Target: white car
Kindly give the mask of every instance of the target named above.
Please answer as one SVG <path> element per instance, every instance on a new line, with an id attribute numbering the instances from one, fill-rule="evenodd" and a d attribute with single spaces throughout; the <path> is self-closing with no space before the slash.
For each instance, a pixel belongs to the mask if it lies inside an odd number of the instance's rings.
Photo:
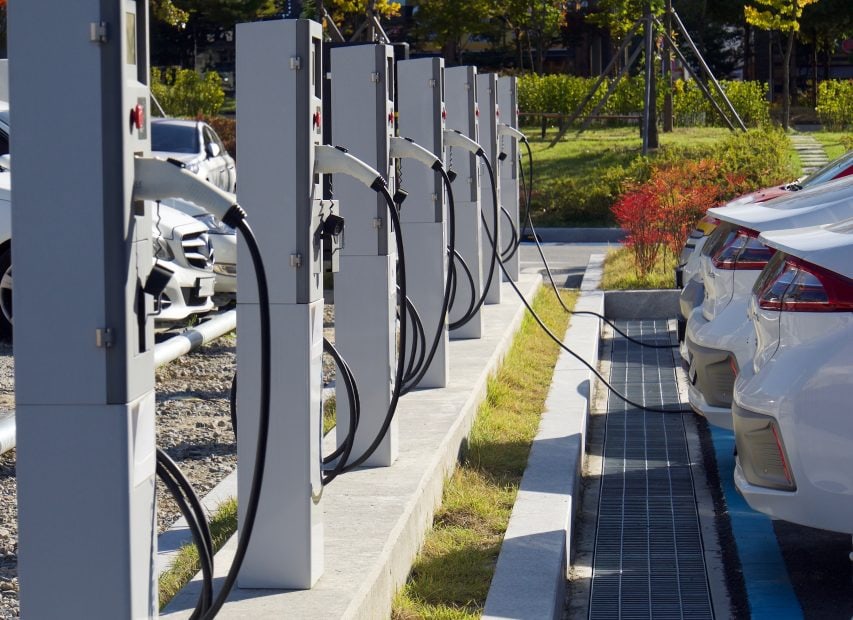
<path id="1" fill-rule="evenodd" d="M 237 237 L 235 229 L 218 220 L 205 209 L 189 201 L 178 199 L 167 199 L 161 202 L 195 219 L 207 227 L 208 238 L 211 244 L 215 260 L 213 267 L 215 282 L 214 306 L 223 307 L 236 302 L 237 282 Z"/>
<path id="2" fill-rule="evenodd" d="M 680 326 L 686 321 L 693 309 L 701 303 L 704 295 L 703 284 L 699 270 L 699 258 L 702 247 L 719 222 L 717 218 L 710 215 L 702 218 L 690 235 L 679 259 L 679 266 L 676 270 L 677 285 L 683 289 L 680 295 Z M 818 186 L 824 183 L 853 174 L 853 151 L 850 151 L 807 176 L 795 182 L 780 186 L 763 189 L 743 195 L 727 203 L 724 207 L 742 206 L 760 203 Z M 679 339 L 684 340 L 680 328 Z"/>
<path id="3" fill-rule="evenodd" d="M 201 121 L 169 118 L 152 118 L 151 123 L 151 144 L 152 154 L 157 157 L 179 161 L 189 170 L 222 189 L 234 193 L 236 189 L 236 167 L 235 162 L 214 130 L 208 124 Z"/>
<path id="4" fill-rule="evenodd" d="M 701 251 L 700 263 L 704 290 L 703 304 L 692 311 L 687 323 L 685 342 L 689 381 L 688 396 L 691 408 L 715 426 L 732 428 L 731 407 L 733 386 L 739 370 L 751 360 L 755 344 L 751 328 L 747 320 L 746 309 L 752 285 L 775 251 L 758 240 L 759 233 L 768 231 L 836 222 L 853 216 L 853 177 L 821 185 L 814 189 L 758 205 L 710 209 L 709 214 L 722 220 Z"/>
<path id="5" fill-rule="evenodd" d="M 165 289 L 155 302 L 155 327 L 159 329 L 166 328 L 175 323 L 181 323 L 194 314 L 209 312 L 214 309 L 215 279 L 214 275 L 215 255 L 209 237 L 207 226 L 193 218 L 173 208 L 163 204 L 151 203 L 152 229 L 155 259 L 173 272 Z"/>
<path id="6" fill-rule="evenodd" d="M 212 297 L 214 290 L 213 263 L 214 257 L 211 249 L 206 226 L 191 217 L 164 205 L 159 206 L 152 203 L 152 234 L 156 263 L 164 266 L 173 273 L 163 293 L 155 303 L 155 324 L 158 329 L 168 328 L 175 323 L 184 321 L 193 314 L 211 311 L 214 307 Z M 13 316 L 13 287 L 11 223 L 11 173 L 3 170 L 0 174 L 0 339 L 11 340 Z"/>
<path id="7" fill-rule="evenodd" d="M 849 408 L 853 395 L 853 218 L 835 224 L 813 228 L 763 233 L 760 239 L 778 251 L 753 288 L 749 311 L 757 342 L 755 357 L 741 370 L 734 391 L 733 415 L 737 449 L 735 485 L 751 507 L 773 517 L 816 528 L 853 534 L 853 421 Z"/>

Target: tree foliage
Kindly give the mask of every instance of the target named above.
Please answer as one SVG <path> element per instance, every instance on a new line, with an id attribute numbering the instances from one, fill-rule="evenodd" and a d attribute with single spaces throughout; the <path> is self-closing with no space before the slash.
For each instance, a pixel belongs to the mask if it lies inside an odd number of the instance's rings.
<path id="1" fill-rule="evenodd" d="M 652 12 L 659 16 L 663 13 L 665 6 L 664 0 L 600 0 L 597 4 L 597 11 L 589 15 L 586 19 L 592 23 L 608 30 L 615 39 L 621 40 L 631 28 L 637 19 L 642 17 L 645 13 L 646 5 L 650 3 Z"/>
<path id="2" fill-rule="evenodd" d="M 154 18 L 171 26 L 176 27 L 186 23 L 189 19 L 189 12 L 181 9 L 174 5 L 172 0 L 151 0 L 150 9 L 151 14 Z"/>
<path id="3" fill-rule="evenodd" d="M 279 3 L 275 0 L 151 0 L 151 14 L 157 19 L 171 26 L 184 26 L 192 19 L 200 19 L 230 29 L 235 23 L 255 20 L 260 18 L 273 16 L 280 11 Z"/>
<path id="4" fill-rule="evenodd" d="M 804 7 L 815 3 L 819 0 L 754 0 L 755 5 L 744 5 L 745 18 L 748 23 L 765 30 L 777 30 L 788 34 L 783 63 L 783 116 L 782 123 L 784 128 L 788 129 L 790 118 L 790 60 L 794 44 L 795 34 L 800 28 L 800 22 Z"/>
<path id="5" fill-rule="evenodd" d="M 777 30 L 781 32 L 797 32 L 800 28 L 800 21 L 804 7 L 817 2 L 819 0 L 753 0 L 754 5 L 744 5 L 744 13 L 747 22 L 759 28 L 767 30 Z"/>
<path id="6" fill-rule="evenodd" d="M 480 32 L 485 24 L 496 15 L 493 0 L 469 0 L 462 2 L 455 0 L 419 0 L 417 4 L 416 21 L 416 32 L 422 40 L 433 41 L 439 45 L 449 62 L 458 62 L 460 53 L 463 49 L 468 35 Z"/>

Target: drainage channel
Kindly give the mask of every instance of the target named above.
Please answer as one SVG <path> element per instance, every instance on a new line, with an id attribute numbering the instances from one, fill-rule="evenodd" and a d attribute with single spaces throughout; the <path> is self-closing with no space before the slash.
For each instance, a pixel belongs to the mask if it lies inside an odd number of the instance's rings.
<path id="1" fill-rule="evenodd" d="M 598 502 L 588 615 L 590 619 L 678 618 L 701 619 L 714 617 L 686 432 L 679 399 L 673 349 L 642 347 L 614 333 L 611 342 L 609 380 L 615 389 L 644 406 L 672 409 L 672 413 L 647 412 L 628 405 L 612 394 L 608 396 L 601 479 Z M 673 334 L 665 320 L 618 321 L 619 329 L 646 343 L 669 344 Z"/>

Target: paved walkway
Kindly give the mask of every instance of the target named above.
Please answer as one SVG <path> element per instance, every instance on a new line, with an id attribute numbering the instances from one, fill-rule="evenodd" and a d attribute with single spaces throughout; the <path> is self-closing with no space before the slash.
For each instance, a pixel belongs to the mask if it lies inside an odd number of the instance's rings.
<path id="1" fill-rule="evenodd" d="M 804 174 L 810 173 L 829 162 L 826 152 L 821 144 L 811 135 L 807 133 L 796 133 L 789 136 L 793 145 L 794 149 L 798 154 L 801 160 Z"/>

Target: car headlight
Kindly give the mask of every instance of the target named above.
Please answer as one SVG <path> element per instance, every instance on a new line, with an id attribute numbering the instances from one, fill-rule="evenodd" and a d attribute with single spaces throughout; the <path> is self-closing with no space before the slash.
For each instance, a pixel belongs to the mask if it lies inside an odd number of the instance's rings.
<path id="1" fill-rule="evenodd" d="M 167 261 L 174 261 L 175 256 L 167 241 L 160 237 L 155 237 L 153 241 L 154 253 L 156 258 Z"/>
<path id="2" fill-rule="evenodd" d="M 186 169 L 195 174 L 199 172 L 200 167 L 199 162 L 190 162 L 185 165 Z"/>
<path id="3" fill-rule="evenodd" d="M 212 214 L 206 213 L 194 215 L 194 218 L 207 226 L 210 231 L 220 234 L 236 234 L 236 230 L 216 218 Z"/>

